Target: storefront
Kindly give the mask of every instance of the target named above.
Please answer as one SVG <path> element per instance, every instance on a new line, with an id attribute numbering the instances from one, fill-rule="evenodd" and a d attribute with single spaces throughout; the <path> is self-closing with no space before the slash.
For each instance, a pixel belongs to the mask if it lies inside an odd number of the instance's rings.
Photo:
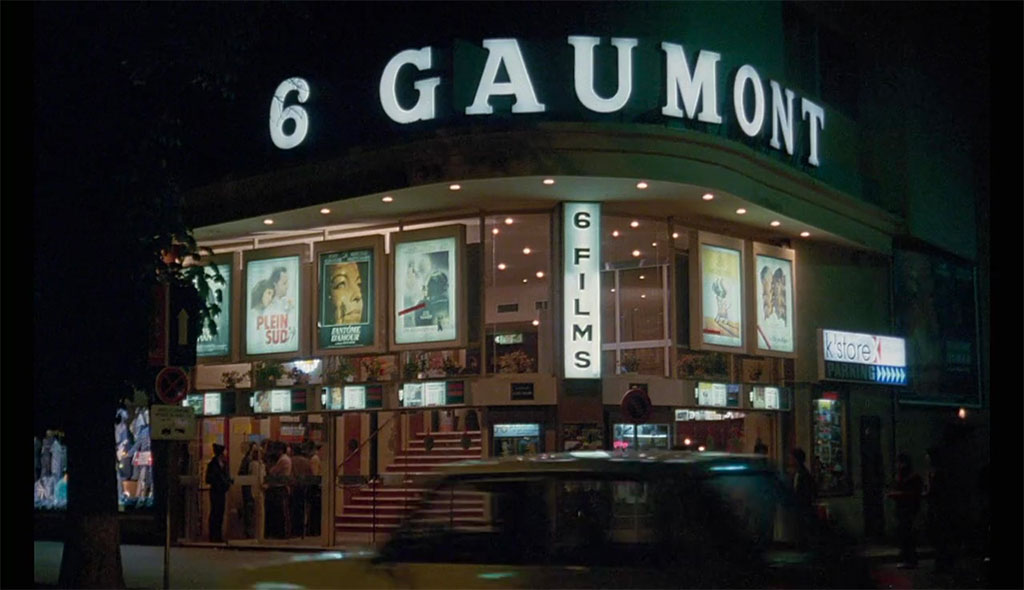
<path id="1" fill-rule="evenodd" d="M 862 471 L 889 468 L 900 382 L 866 390 L 818 373 L 819 328 L 893 335 L 893 252 L 903 224 L 900 208 L 866 195 L 860 125 L 843 93 L 817 84 L 824 75 L 787 35 L 781 44 L 771 32 L 738 38 L 736 22 L 791 29 L 792 11 L 775 4 L 707 9 L 667 3 L 562 36 L 518 14 L 492 36 L 447 23 L 427 33 L 410 29 L 357 40 L 339 35 L 332 56 L 361 55 L 361 60 L 324 60 L 324 48 L 267 46 L 268 63 L 246 116 L 228 113 L 225 125 L 250 129 L 251 142 L 237 145 L 231 178 L 194 189 L 187 198 L 197 237 L 226 281 L 218 336 L 203 336 L 193 385 L 199 394 L 222 393 L 219 411 L 202 402 L 202 428 L 191 451 L 193 508 L 183 541 L 203 541 L 206 509 L 201 473 L 215 441 L 228 447 L 233 474 L 247 446 L 285 446 L 295 456 L 311 446 L 322 467 L 308 486 L 284 483 L 282 487 L 318 490 L 320 514 L 289 513 L 289 525 L 257 514 L 247 528 L 244 505 L 264 506 L 276 485 L 255 479 L 250 503 L 237 486 L 228 495 L 229 540 L 329 545 L 348 539 L 380 541 L 416 499 L 416 480 L 449 460 L 583 449 L 674 449 L 763 453 L 785 470 L 793 447 L 806 448 L 824 500 L 859 506 L 842 517 L 856 528 L 871 499 L 857 483 Z M 650 396 L 651 415 L 639 424 L 621 411 L 622 397 L 638 387 Z"/>

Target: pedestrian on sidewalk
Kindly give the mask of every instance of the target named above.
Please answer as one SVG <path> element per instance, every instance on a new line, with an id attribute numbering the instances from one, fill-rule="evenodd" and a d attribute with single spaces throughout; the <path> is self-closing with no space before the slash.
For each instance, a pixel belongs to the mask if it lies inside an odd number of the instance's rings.
<path id="1" fill-rule="evenodd" d="M 210 496 L 211 508 L 209 516 L 209 542 L 224 542 L 222 531 L 225 510 L 226 494 L 233 482 L 229 475 L 229 470 L 224 452 L 225 448 L 222 444 L 213 443 L 214 456 L 206 468 L 205 482 L 210 485 Z"/>
<path id="2" fill-rule="evenodd" d="M 924 495 L 927 502 L 926 517 L 926 528 L 929 539 L 935 551 L 935 572 L 948 573 L 953 570 L 956 554 L 955 548 L 957 524 L 958 520 L 956 513 L 958 507 L 951 488 L 952 483 L 943 451 L 940 447 L 930 447 L 926 455 L 928 465 L 927 482 Z"/>
<path id="3" fill-rule="evenodd" d="M 895 502 L 897 525 L 897 534 L 900 550 L 898 568 L 916 568 L 918 561 L 916 546 L 916 533 L 914 529 L 915 519 L 920 508 L 923 486 L 921 477 L 913 471 L 911 459 L 908 454 L 902 452 L 897 455 L 897 472 L 894 486 L 887 496 Z"/>

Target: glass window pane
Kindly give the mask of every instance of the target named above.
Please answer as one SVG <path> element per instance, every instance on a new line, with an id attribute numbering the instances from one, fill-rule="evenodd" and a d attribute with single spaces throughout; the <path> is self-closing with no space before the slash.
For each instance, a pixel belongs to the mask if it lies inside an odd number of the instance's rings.
<path id="1" fill-rule="evenodd" d="M 619 275 L 620 306 L 619 313 L 621 342 L 656 340 L 665 339 L 664 292 L 661 280 L 662 276 L 661 267 L 648 267 L 621 271 Z"/>

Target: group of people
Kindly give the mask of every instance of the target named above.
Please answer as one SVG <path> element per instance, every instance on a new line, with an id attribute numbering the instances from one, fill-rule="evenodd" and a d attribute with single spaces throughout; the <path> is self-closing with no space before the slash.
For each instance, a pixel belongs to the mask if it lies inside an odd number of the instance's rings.
<path id="1" fill-rule="evenodd" d="M 261 443 L 246 441 L 243 445 L 243 455 L 238 470 L 237 476 L 254 476 L 255 486 L 250 483 L 242 484 L 242 506 L 240 512 L 244 534 L 248 538 L 256 537 L 258 486 L 263 492 L 265 537 L 270 538 L 288 538 L 320 535 L 320 522 L 322 502 L 320 444 L 308 440 L 301 443 L 288 443 L 264 439 Z M 209 518 L 209 541 L 222 542 L 226 494 L 235 480 L 231 477 L 223 445 L 213 444 L 214 456 L 207 466 L 205 480 L 210 487 L 211 508 Z"/>
<path id="2" fill-rule="evenodd" d="M 897 523 L 897 533 L 900 549 L 900 568 L 915 568 L 918 562 L 917 541 L 915 522 L 923 501 L 927 503 L 925 523 L 926 534 L 935 552 L 935 569 L 939 572 L 948 572 L 953 568 L 956 552 L 957 536 L 955 522 L 957 500 L 953 491 L 953 486 L 942 449 L 932 446 L 927 451 L 928 468 L 926 478 L 922 477 L 913 470 L 911 458 L 907 453 L 899 453 L 897 457 L 897 471 L 893 488 L 887 495 L 895 504 Z"/>

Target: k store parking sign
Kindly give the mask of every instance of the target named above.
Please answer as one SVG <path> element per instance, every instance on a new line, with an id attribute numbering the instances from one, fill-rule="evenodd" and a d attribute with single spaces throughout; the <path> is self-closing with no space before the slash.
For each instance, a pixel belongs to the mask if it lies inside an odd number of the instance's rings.
<path id="1" fill-rule="evenodd" d="M 819 379 L 865 382 L 889 385 L 907 385 L 907 372 L 905 342 L 903 338 L 826 330 L 819 330 L 820 351 L 819 356 Z"/>

